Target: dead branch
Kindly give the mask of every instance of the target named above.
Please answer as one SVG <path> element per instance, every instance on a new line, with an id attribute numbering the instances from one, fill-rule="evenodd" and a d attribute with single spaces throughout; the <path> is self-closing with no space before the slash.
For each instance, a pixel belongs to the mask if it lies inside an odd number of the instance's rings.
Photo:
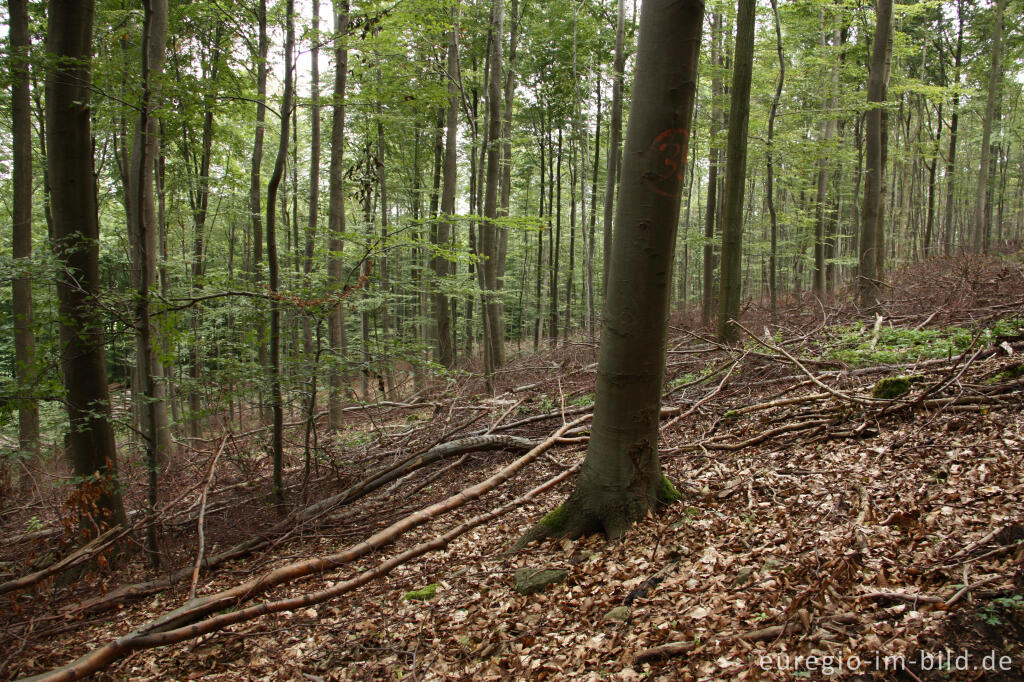
<path id="1" fill-rule="evenodd" d="M 403 475 L 440 459 L 469 452 L 496 449 L 526 450 L 536 445 L 533 441 L 515 436 L 500 435 L 470 437 L 439 445 L 426 452 L 407 459 L 394 466 L 371 475 L 341 492 L 294 512 L 271 528 L 206 559 L 204 564 L 208 570 L 242 557 L 264 547 L 287 530 L 293 529 L 296 525 L 310 522 L 340 505 L 349 504 Z M 76 605 L 70 610 L 74 613 L 102 611 L 128 599 L 136 598 L 159 592 L 192 575 L 192 568 L 184 568 L 157 579 L 123 586 Z"/>
<path id="2" fill-rule="evenodd" d="M 408 560 L 443 547 L 460 534 L 528 500 L 571 472 L 566 471 L 511 503 L 477 517 L 426 543 L 422 543 L 358 576 L 328 589 L 294 598 L 259 604 L 203 619 L 207 615 L 255 598 L 276 586 L 294 581 L 314 573 L 323 573 L 355 560 L 393 542 L 404 533 L 487 493 L 506 481 L 548 449 L 570 428 L 588 420 L 588 415 L 561 427 L 527 453 L 485 480 L 405 517 L 360 543 L 336 554 L 282 566 L 265 575 L 216 594 L 191 600 L 180 608 L 154 620 L 135 631 L 88 653 L 69 665 L 28 679 L 34 682 L 80 679 L 106 667 L 132 651 L 166 645 L 186 640 L 264 615 L 322 602 L 340 595 L 387 573 Z"/>
<path id="3" fill-rule="evenodd" d="M 223 452 L 228 436 L 226 434 L 222 439 L 217 451 L 211 459 L 200 498 L 200 506 L 197 526 L 198 542 L 198 547 L 192 575 L 192 580 L 189 593 L 189 599 L 194 599 L 205 548 L 205 537 L 204 526 L 207 496 L 210 484 L 212 480 L 217 461 Z"/>

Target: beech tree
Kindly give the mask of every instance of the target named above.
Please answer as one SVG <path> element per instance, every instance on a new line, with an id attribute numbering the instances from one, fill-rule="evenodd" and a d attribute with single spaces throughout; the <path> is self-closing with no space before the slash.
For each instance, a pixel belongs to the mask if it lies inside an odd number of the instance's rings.
<path id="1" fill-rule="evenodd" d="M 721 309 L 718 320 L 718 339 L 724 341 L 735 341 L 738 337 L 738 331 L 733 323 L 739 318 L 742 283 L 741 263 L 742 259 L 744 198 L 746 180 L 747 135 L 750 107 L 750 91 L 754 44 L 755 0 L 739 0 L 738 8 L 735 59 L 732 82 L 726 160 L 725 188 L 722 217 Z"/>
<path id="2" fill-rule="evenodd" d="M 871 69 L 867 97 L 870 108 L 865 115 L 866 168 L 860 241 L 858 284 L 860 304 L 865 307 L 872 307 L 877 303 L 878 285 L 878 223 L 881 210 L 882 175 L 884 171 L 882 119 L 883 111 L 880 105 L 885 101 L 887 74 L 886 64 L 887 48 L 890 39 L 892 0 L 877 0 L 877 24 L 872 46 Z"/>
<path id="3" fill-rule="evenodd" d="M 117 449 L 111 424 L 102 321 L 96 303 L 99 290 L 98 244 L 99 230 L 90 118 L 93 0 L 49 0 L 47 22 L 47 51 L 54 64 L 46 79 L 47 161 L 55 241 L 54 252 L 63 262 L 64 271 L 57 284 L 60 307 L 61 360 L 70 428 L 66 441 L 75 474 L 80 482 L 79 508 L 83 535 L 93 532 L 94 528 L 124 523 L 125 516 L 117 474 Z"/>
<path id="4" fill-rule="evenodd" d="M 21 259 L 27 264 L 32 259 L 32 133 L 29 91 L 29 70 L 28 51 L 30 47 L 28 7 L 26 0 L 9 0 L 10 34 L 10 65 L 12 84 L 11 104 L 13 160 L 12 251 L 15 259 Z M 31 393 L 35 392 L 31 387 L 35 373 L 35 349 L 31 281 L 28 276 L 15 276 L 12 283 L 15 353 L 15 372 L 18 383 Z M 37 400 L 28 397 L 19 406 L 19 448 L 26 455 L 36 455 L 39 450 L 39 412 Z M 5 464 L 0 464 L 0 489 L 4 483 Z"/>
<path id="5" fill-rule="evenodd" d="M 589 446 L 575 490 L 564 503 L 521 538 L 520 543 L 549 535 L 573 537 L 599 531 L 615 539 L 651 510 L 674 499 L 679 495 L 662 473 L 658 453 L 658 430 L 672 284 L 672 265 L 689 136 L 696 91 L 696 75 L 704 8 L 699 0 L 644 0 L 641 12 L 636 74 L 623 158 L 622 178 L 612 241 L 612 254 L 602 328 L 595 408 Z"/>

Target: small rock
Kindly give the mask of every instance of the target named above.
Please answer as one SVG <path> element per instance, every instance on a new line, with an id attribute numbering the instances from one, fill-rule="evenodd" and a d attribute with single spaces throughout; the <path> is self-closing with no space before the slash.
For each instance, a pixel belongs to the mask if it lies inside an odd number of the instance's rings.
<path id="1" fill-rule="evenodd" d="M 559 569 L 544 569 L 520 568 L 515 571 L 515 591 L 521 594 L 526 595 L 541 591 L 549 585 L 564 581 L 568 575 L 567 571 Z"/>
<path id="2" fill-rule="evenodd" d="M 604 616 L 604 620 L 609 621 L 614 621 L 625 622 L 631 617 L 631 609 L 626 606 L 617 606 L 608 611 Z"/>

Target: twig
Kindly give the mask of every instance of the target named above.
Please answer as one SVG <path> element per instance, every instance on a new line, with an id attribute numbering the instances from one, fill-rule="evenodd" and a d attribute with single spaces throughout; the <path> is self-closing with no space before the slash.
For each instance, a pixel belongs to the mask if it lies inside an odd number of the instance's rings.
<path id="1" fill-rule="evenodd" d="M 200 498 L 200 505 L 197 525 L 198 541 L 197 552 L 192 574 L 192 579 L 188 599 L 194 599 L 196 595 L 196 589 L 205 549 L 205 530 L 204 525 L 208 490 L 212 481 L 216 464 L 225 447 L 229 434 L 225 434 L 215 455 L 211 458 Z"/>

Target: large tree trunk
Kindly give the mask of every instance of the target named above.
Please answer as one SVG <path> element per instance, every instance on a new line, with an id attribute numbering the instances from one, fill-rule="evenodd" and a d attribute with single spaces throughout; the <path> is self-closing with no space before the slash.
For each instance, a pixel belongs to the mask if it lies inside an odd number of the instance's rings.
<path id="1" fill-rule="evenodd" d="M 142 94 L 132 150 L 126 195 L 128 229 L 132 235 L 133 278 L 136 291 L 136 375 L 139 385 L 132 388 L 140 397 L 142 433 L 144 439 L 148 472 L 148 513 L 153 514 L 157 500 L 157 469 L 166 460 L 169 441 L 166 400 L 164 384 L 156 380 L 163 372 L 153 344 L 154 329 L 150 321 L 149 297 L 156 280 L 157 223 L 154 187 L 154 162 L 158 147 L 158 122 L 153 113 L 159 98 L 159 88 L 165 59 L 168 27 L 168 0 L 151 0 L 145 4 L 141 54 Z M 150 523 L 147 529 L 147 546 L 154 568 L 158 563 L 155 524 Z"/>
<path id="2" fill-rule="evenodd" d="M 616 539 L 653 508 L 674 498 L 674 490 L 661 473 L 658 451 L 660 402 L 665 365 L 669 307 L 672 290 L 672 264 L 695 93 L 703 4 L 697 0 L 643 0 L 635 82 L 624 155 L 622 181 L 616 217 L 611 266 L 600 349 L 595 410 L 588 451 L 576 487 L 564 505 L 525 535 L 522 542 L 547 535 L 577 536 L 599 530 Z"/>
<path id="3" fill-rule="evenodd" d="M 270 361 L 270 399 L 273 419 L 272 448 L 274 497 L 279 505 L 283 504 L 284 498 L 283 473 L 283 412 L 281 382 L 281 360 L 280 341 L 281 303 L 276 296 L 279 290 L 279 269 L 276 234 L 276 215 L 277 195 L 284 173 L 288 150 L 289 127 L 293 96 L 293 78 L 292 59 L 294 44 L 294 0 L 287 0 L 286 6 L 285 69 L 284 89 L 282 97 L 280 137 L 275 166 L 268 184 L 267 197 L 266 228 L 269 289 L 271 294 L 269 347 Z"/>
<path id="4" fill-rule="evenodd" d="M 96 302 L 99 291 L 98 247 L 99 230 L 90 121 L 92 30 L 94 8 L 92 0 L 50 0 L 48 7 L 47 52 L 53 66 L 46 79 L 46 121 L 49 151 L 47 158 L 56 253 L 65 269 L 57 281 L 60 315 L 61 358 L 70 428 L 67 438 L 75 476 L 80 477 L 78 508 L 82 515 L 81 528 L 83 534 L 93 533 L 95 528 L 124 523 L 125 516 L 117 474 L 116 444 L 109 417 L 110 411 L 102 324 Z"/>
<path id="5" fill-rule="evenodd" d="M 858 279 L 858 291 L 861 306 L 869 308 L 876 306 L 878 297 L 877 248 L 877 227 L 881 205 L 881 189 L 883 168 L 882 147 L 882 110 L 879 105 L 885 100 L 886 69 L 885 65 L 891 27 L 892 0 L 877 0 L 877 11 L 876 28 L 872 49 L 872 60 L 867 95 L 870 108 L 865 115 L 866 122 L 865 139 L 866 154 L 865 169 L 865 182 L 863 202 Z"/>
<path id="6" fill-rule="evenodd" d="M 721 307 L 718 319 L 718 340 L 732 342 L 738 339 L 738 330 L 733 323 L 739 318 L 742 283 L 742 251 L 744 195 L 746 182 L 747 133 L 749 117 L 749 97 L 751 82 L 754 40 L 755 0 L 739 0 L 735 49 L 735 59 L 732 79 L 726 163 L 722 239 L 721 292 Z"/>
<path id="7" fill-rule="evenodd" d="M 13 190 L 12 224 L 13 228 L 12 256 L 25 263 L 25 268 L 15 268 L 15 274 L 12 284 L 15 354 L 15 376 L 22 395 L 34 395 L 35 349 L 31 280 L 27 273 L 32 254 L 32 131 L 29 89 L 29 69 L 28 52 L 30 48 L 27 0 L 8 0 L 9 8 L 12 92 L 11 97 L 12 122 Z M 35 458 L 39 452 L 39 416 L 38 403 L 33 396 L 19 403 L 19 448 L 23 455 Z M 0 462 L 0 491 L 3 487 L 5 464 Z"/>
<path id="8" fill-rule="evenodd" d="M 991 156 L 990 144 L 993 121 L 1002 78 L 1001 63 L 1003 20 L 1004 10 L 1007 0 L 997 0 L 991 39 L 992 55 L 985 112 L 983 120 L 983 128 L 976 195 L 973 224 L 973 251 L 978 252 L 987 251 L 990 222 L 987 212 L 989 168 Z"/>
<path id="9" fill-rule="evenodd" d="M 448 89 L 449 100 L 446 115 L 446 130 L 443 169 L 443 187 L 441 199 L 441 218 L 437 223 L 434 245 L 437 249 L 446 249 L 451 236 L 451 217 L 455 212 L 457 185 L 457 149 L 459 93 L 458 28 L 458 5 L 451 9 L 453 26 L 449 32 L 449 40 L 447 53 Z M 454 362 L 451 332 L 451 319 L 449 314 L 448 297 L 441 279 L 449 274 L 449 261 L 446 255 L 436 252 L 431 262 L 437 288 L 433 296 L 437 360 L 443 367 L 450 368 Z"/>
<path id="10" fill-rule="evenodd" d="M 485 336 L 487 365 L 490 372 L 504 364 L 504 323 L 498 289 L 499 258 L 498 229 L 496 221 L 498 214 L 498 194 L 501 175 L 500 166 L 502 153 L 502 77 L 504 5 L 503 0 L 493 0 L 491 25 L 493 36 L 491 44 L 487 105 L 488 128 L 487 135 L 487 166 L 483 208 L 483 221 L 479 229 L 480 252 L 485 258 L 479 265 L 482 271 L 484 295 Z"/>
<path id="11" fill-rule="evenodd" d="M 343 294 L 345 282 L 342 255 L 346 225 L 344 198 L 344 167 L 343 163 L 344 145 L 345 111 L 344 103 L 347 75 L 348 54 L 347 39 L 349 16 L 347 0 L 335 4 L 335 70 L 332 103 L 331 159 L 329 171 L 329 203 L 328 210 L 329 252 L 327 270 L 329 287 L 337 297 Z M 328 318 L 329 340 L 333 361 L 329 366 L 329 422 L 332 429 L 340 429 L 343 422 L 343 402 L 347 374 L 344 370 L 344 364 L 347 360 L 347 338 L 344 316 L 344 303 L 339 301 L 331 310 Z"/>

